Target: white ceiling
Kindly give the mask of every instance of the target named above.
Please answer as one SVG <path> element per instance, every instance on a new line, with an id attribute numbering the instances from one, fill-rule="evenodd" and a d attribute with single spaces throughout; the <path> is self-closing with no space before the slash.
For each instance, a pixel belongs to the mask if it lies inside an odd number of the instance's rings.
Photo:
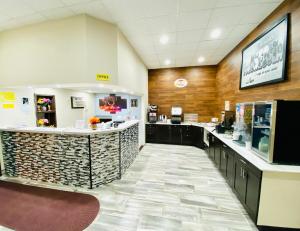
<path id="1" fill-rule="evenodd" d="M 172 62 L 167 67 L 206 65 L 216 64 L 227 54 L 252 30 L 284 0 L 0 0 L 0 31 L 21 26 L 83 13 L 117 24 L 149 68 L 157 68 L 166 67 L 164 60 L 168 59 Z M 210 36 L 211 30 L 219 28 L 222 32 L 219 38 L 213 40 Z M 159 40 L 162 35 L 166 35 L 170 38 L 168 44 L 162 45 Z M 205 57 L 205 61 L 201 64 L 196 60 L 201 56 Z"/>

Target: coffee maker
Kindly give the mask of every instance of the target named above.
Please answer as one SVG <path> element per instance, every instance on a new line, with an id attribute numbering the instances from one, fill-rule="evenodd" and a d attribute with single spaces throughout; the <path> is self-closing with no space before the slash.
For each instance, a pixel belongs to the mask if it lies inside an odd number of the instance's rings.
<path id="1" fill-rule="evenodd" d="M 233 129 L 232 126 L 235 121 L 235 112 L 233 111 L 222 111 L 221 114 L 221 121 L 222 125 L 225 129 L 226 130 L 231 130 Z"/>
<path id="2" fill-rule="evenodd" d="M 226 130 L 233 130 L 232 126 L 235 120 L 235 112 L 231 111 L 222 111 L 221 114 L 221 124 L 220 122 L 217 126 L 216 124 L 216 132 L 219 133 L 225 133 Z"/>
<path id="3" fill-rule="evenodd" d="M 156 123 L 157 121 L 158 106 L 156 105 L 149 105 L 148 108 L 148 122 L 151 123 Z"/>
<path id="4" fill-rule="evenodd" d="M 182 108 L 178 106 L 173 106 L 171 110 L 171 123 L 174 124 L 180 124 L 181 122 L 182 112 Z"/>

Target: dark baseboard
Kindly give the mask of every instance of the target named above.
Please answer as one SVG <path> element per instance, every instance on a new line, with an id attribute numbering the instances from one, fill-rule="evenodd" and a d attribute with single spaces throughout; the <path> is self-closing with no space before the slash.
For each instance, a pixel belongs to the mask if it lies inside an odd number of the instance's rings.
<path id="1" fill-rule="evenodd" d="M 299 231 L 300 229 L 296 228 L 285 228 L 279 227 L 263 226 L 258 226 L 256 227 L 260 230 L 258 231 L 294 231 L 298 230 Z"/>
<path id="2" fill-rule="evenodd" d="M 143 149 L 144 145 L 142 145 L 139 147 L 139 151 L 141 151 Z"/>

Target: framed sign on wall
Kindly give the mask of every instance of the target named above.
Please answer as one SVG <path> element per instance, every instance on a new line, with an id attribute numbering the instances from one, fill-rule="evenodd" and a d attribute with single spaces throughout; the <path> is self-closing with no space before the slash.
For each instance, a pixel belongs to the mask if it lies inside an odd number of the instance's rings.
<path id="1" fill-rule="evenodd" d="M 288 38 L 288 33 L 289 15 L 282 18 L 273 26 L 257 38 L 255 40 L 242 50 L 242 61 L 240 77 L 240 89 L 250 88 L 263 85 L 274 83 L 281 82 L 285 80 L 286 72 L 287 50 Z"/>
<path id="2" fill-rule="evenodd" d="M 76 97 L 72 96 L 71 99 L 71 105 L 72 109 L 83 109 L 85 105 L 85 101 L 84 101 L 83 97 Z"/>

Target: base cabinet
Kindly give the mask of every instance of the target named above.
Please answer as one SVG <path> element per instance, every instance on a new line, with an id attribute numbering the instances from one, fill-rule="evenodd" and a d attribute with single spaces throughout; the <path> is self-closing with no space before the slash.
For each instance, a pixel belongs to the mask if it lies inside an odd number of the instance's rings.
<path id="1" fill-rule="evenodd" d="M 258 210 L 260 194 L 260 190 L 261 182 L 262 172 L 244 159 L 240 157 L 236 153 L 235 166 L 235 175 L 234 188 L 241 202 L 242 202 L 248 213 L 255 223 L 257 222 Z"/>
<path id="2" fill-rule="evenodd" d="M 192 140 L 192 144 L 197 147 L 200 148 L 204 148 L 203 135 L 204 137 L 204 128 L 200 127 L 193 126 L 192 129 L 192 135 L 193 133 Z"/>
<path id="3" fill-rule="evenodd" d="M 210 159 L 212 159 L 226 180 L 228 184 L 232 187 L 237 196 L 244 206 L 248 213 L 255 223 L 257 222 L 258 209 L 259 205 L 260 191 L 262 172 L 221 141 L 218 138 L 211 134 L 210 133 L 208 137 L 209 143 L 209 147 L 207 153 Z"/>
<path id="4" fill-rule="evenodd" d="M 260 189 L 261 181 L 260 177 L 259 177 L 250 171 L 248 171 L 247 174 L 247 188 L 245 201 L 245 205 L 247 206 L 250 217 L 255 221 L 257 221 L 258 210 L 260 193 Z"/>
<path id="5" fill-rule="evenodd" d="M 176 144 L 174 145 L 193 145 L 197 147 L 202 148 L 204 147 L 203 142 L 203 133 L 204 129 L 202 127 L 198 127 L 190 125 L 169 125 L 165 124 L 161 125 L 157 124 L 146 124 L 146 142 L 149 143 Z"/>
<path id="6" fill-rule="evenodd" d="M 168 126 L 169 128 L 169 134 L 170 132 L 169 137 L 170 135 L 169 142 L 171 144 L 182 144 L 182 129 L 180 125 L 170 125 Z M 164 125 L 162 126 L 166 126 L 168 125 Z"/>
<path id="7" fill-rule="evenodd" d="M 234 188 L 240 200 L 243 202 L 245 201 L 247 185 L 246 170 L 246 164 L 242 159 L 238 158 L 236 158 L 235 165 L 235 177 Z"/>
<path id="8" fill-rule="evenodd" d="M 221 163 L 221 147 L 222 143 L 219 139 L 215 138 L 214 151 L 214 161 L 217 167 L 220 168 L 221 166 L 220 167 Z"/>
<path id="9" fill-rule="evenodd" d="M 215 140 L 216 138 L 211 134 L 209 134 L 208 138 L 209 142 L 208 155 L 211 160 L 214 160 L 215 157 L 214 152 L 215 144 Z"/>

